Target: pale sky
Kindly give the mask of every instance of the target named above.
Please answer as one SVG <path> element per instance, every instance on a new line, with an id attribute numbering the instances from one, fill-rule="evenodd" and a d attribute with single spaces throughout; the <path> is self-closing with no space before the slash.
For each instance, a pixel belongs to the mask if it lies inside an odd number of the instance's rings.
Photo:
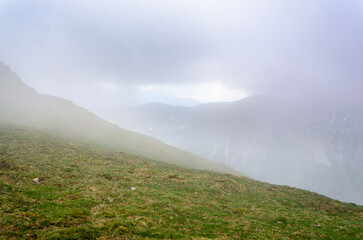
<path id="1" fill-rule="evenodd" d="M 216 101 L 231 101 L 259 93 L 279 95 L 296 95 L 311 92 L 315 93 L 336 92 L 348 94 L 363 92 L 362 78 L 363 74 L 363 1 L 359 0 L 223 0 L 125 0 L 121 1 L 49 0 L 0 0 L 0 60 L 11 67 L 27 84 L 41 92 L 66 98 L 88 109 L 102 108 L 102 106 L 123 106 L 158 100 L 167 103 L 174 97 L 191 97 L 203 102 Z"/>

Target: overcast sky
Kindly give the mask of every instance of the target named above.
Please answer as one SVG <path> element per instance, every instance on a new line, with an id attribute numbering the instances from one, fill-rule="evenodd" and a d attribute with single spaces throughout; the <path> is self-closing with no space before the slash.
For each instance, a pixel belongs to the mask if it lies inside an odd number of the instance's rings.
<path id="1" fill-rule="evenodd" d="M 258 93 L 278 95 L 296 95 L 306 93 L 340 92 L 346 94 L 363 92 L 363 0 L 173 0 L 101 0 L 97 1 L 55 0 L 0 0 L 0 60 L 8 65 L 29 85 L 43 93 L 64 97 L 88 109 L 98 108 L 104 105 L 124 105 L 157 100 L 166 102 L 172 99 L 169 95 L 195 98 L 201 101 L 231 101 Z"/>

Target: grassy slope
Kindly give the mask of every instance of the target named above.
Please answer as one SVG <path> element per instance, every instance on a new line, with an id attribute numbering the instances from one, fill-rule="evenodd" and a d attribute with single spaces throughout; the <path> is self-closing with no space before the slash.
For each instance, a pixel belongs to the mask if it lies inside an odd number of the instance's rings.
<path id="1" fill-rule="evenodd" d="M 187 169 L 118 152 L 114 152 L 57 138 L 41 131 L 0 124 L 0 239 L 24 238 L 57 239 L 121 239 L 166 238 L 201 239 L 211 238 L 226 239 L 316 239 L 320 238 L 335 239 L 362 239 L 362 217 L 363 207 L 339 202 L 314 193 L 284 186 L 276 186 L 241 177 L 198 170 Z M 35 177 L 40 177 L 40 184 L 31 181 Z M 137 188 L 133 192 L 130 187 Z"/>
<path id="2" fill-rule="evenodd" d="M 57 134 L 87 142 L 100 145 L 111 149 L 151 158 L 185 167 L 200 169 L 210 170 L 237 175 L 242 175 L 242 174 L 223 164 L 206 159 L 178 149 L 170 146 L 156 139 L 134 132 L 128 131 L 106 121 L 64 99 L 56 97 L 40 94 L 33 89 L 24 84 L 19 77 L 6 66 L 0 62 L 0 121 L 15 123 L 20 125 L 38 128 L 51 131 Z"/>

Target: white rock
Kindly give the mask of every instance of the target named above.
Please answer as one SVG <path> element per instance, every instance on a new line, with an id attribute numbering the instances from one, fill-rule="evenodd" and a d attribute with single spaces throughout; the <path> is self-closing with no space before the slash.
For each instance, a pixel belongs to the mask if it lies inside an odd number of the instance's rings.
<path id="1" fill-rule="evenodd" d="M 32 181 L 36 183 L 39 183 L 39 178 L 34 178 Z"/>
<path id="2" fill-rule="evenodd" d="M 132 190 L 136 190 L 137 189 L 133 187 L 129 188 Z"/>

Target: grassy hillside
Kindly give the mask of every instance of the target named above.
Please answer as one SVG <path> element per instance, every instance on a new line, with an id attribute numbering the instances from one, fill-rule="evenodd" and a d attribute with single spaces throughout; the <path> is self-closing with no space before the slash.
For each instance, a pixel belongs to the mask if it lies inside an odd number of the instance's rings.
<path id="1" fill-rule="evenodd" d="M 214 162 L 170 146 L 156 139 L 134 132 L 128 131 L 106 121 L 64 99 L 56 97 L 40 94 L 33 89 L 26 85 L 6 66 L 0 62 L 0 121 L 14 123 L 25 126 L 51 131 L 59 135 L 76 139 L 116 150 L 134 154 L 185 167 L 210 170 L 238 175 L 242 174 L 221 163 Z"/>
<path id="2" fill-rule="evenodd" d="M 51 134 L 33 129 L 0 124 L 0 239 L 159 239 L 172 238 L 195 239 L 363 239 L 362 228 L 363 207 L 339 202 L 314 193 L 284 186 L 276 186 L 241 177 L 205 171 L 188 169 L 123 153 L 85 145 L 81 143 L 55 137 Z M 33 182 L 33 178 L 39 178 L 39 183 Z"/>

